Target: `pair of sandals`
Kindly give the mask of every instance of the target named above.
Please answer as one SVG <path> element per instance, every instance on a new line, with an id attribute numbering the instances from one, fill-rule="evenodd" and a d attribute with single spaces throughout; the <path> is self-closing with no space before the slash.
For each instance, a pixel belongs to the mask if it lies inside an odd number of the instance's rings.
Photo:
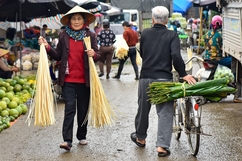
<path id="1" fill-rule="evenodd" d="M 132 141 L 139 147 L 145 147 L 146 144 L 143 144 L 137 141 L 137 137 L 135 131 L 133 134 L 132 132 L 130 136 Z M 171 152 L 170 151 L 170 150 L 166 148 L 162 148 L 165 149 L 166 152 L 158 152 L 158 156 L 160 157 L 164 157 L 169 156 Z"/>

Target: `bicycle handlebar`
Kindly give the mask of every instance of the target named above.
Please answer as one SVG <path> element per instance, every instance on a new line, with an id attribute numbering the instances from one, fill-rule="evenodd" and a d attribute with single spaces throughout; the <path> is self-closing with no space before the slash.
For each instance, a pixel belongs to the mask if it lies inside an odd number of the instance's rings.
<path id="1" fill-rule="evenodd" d="M 185 66 L 186 65 L 191 61 L 194 59 L 196 59 L 200 61 L 201 62 L 203 62 L 205 60 L 197 56 L 192 56 L 190 59 L 185 62 Z"/>

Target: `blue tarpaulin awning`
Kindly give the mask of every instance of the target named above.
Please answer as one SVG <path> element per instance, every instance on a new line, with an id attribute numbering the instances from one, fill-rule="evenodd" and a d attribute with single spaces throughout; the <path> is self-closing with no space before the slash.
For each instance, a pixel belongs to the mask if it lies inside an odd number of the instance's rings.
<path id="1" fill-rule="evenodd" d="M 192 0 L 173 0 L 173 12 L 178 12 L 183 14 L 187 12 L 190 7 L 192 7 L 193 3 L 192 4 Z"/>

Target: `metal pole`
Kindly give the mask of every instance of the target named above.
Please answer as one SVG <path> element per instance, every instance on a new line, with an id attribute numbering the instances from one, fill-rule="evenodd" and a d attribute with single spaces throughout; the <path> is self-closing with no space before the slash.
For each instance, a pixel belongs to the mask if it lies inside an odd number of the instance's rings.
<path id="1" fill-rule="evenodd" d="M 203 29 L 202 24 L 202 19 L 203 7 L 200 7 L 200 11 L 199 9 L 200 13 L 200 25 L 199 38 L 197 52 L 197 54 L 199 54 L 200 48 L 200 44 L 201 38 L 203 34 L 203 30 L 202 27 Z"/>
<path id="2" fill-rule="evenodd" d="M 21 45 L 22 38 L 22 34 L 20 34 L 20 75 L 23 68 L 22 67 L 22 47 L 21 49 L 22 43 Z M 22 15 L 21 10 L 22 12 L 21 3 L 19 0 L 19 20 L 20 24 L 22 20 Z M 21 30 L 21 23 L 20 25 L 20 32 Z"/>

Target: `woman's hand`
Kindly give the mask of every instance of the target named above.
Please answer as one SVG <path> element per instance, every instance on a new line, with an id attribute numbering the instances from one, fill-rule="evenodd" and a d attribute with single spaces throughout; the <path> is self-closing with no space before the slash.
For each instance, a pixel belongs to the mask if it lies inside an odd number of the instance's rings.
<path id="1" fill-rule="evenodd" d="M 49 45 L 47 41 L 46 42 L 46 38 L 45 40 L 41 35 L 38 40 L 39 45 L 44 44 L 45 48 L 48 48 Z"/>
<path id="2" fill-rule="evenodd" d="M 91 57 L 93 57 L 95 55 L 95 51 L 92 49 L 88 49 L 90 50 L 84 50 L 86 51 L 88 56 Z"/>
<path id="3" fill-rule="evenodd" d="M 18 72 L 19 70 L 20 69 L 14 66 L 12 68 L 13 73 L 14 72 Z"/>

